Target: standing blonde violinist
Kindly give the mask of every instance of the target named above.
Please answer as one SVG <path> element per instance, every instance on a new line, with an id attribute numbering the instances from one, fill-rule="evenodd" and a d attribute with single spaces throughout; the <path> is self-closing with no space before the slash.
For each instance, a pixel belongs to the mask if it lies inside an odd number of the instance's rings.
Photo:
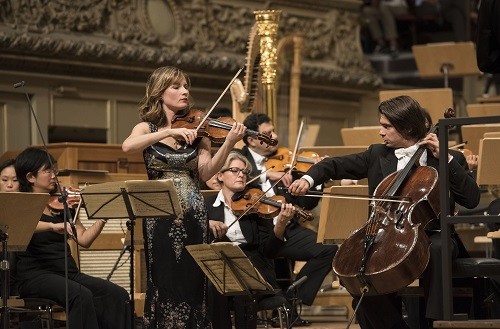
<path id="1" fill-rule="evenodd" d="M 123 143 L 122 147 L 125 152 L 143 152 L 147 172 L 149 180 L 164 179 L 172 179 L 174 183 L 183 212 L 183 219 L 170 218 L 146 218 L 143 222 L 147 271 L 147 288 L 144 315 L 144 328 L 168 328 L 207 329 L 211 328 L 207 310 L 207 280 L 202 271 L 187 251 L 186 245 L 208 243 L 208 223 L 206 207 L 199 189 L 199 180 L 206 181 L 219 171 L 232 148 L 244 135 L 246 128 L 237 122 L 233 125 L 221 147 L 212 158 L 210 148 L 212 143 L 206 138 L 198 138 L 196 129 L 172 128 L 172 119 L 188 110 L 190 105 L 189 77 L 177 67 L 160 67 L 153 72 L 147 82 L 145 96 L 140 104 L 140 117 L 142 121 L 134 127 L 130 135 Z"/>

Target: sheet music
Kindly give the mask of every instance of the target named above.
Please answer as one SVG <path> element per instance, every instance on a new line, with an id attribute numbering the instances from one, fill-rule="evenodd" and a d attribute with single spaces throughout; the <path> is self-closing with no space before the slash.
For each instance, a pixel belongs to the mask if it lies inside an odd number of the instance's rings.
<path id="1" fill-rule="evenodd" d="M 210 280 L 221 294 L 228 295 L 238 293 L 245 292 L 245 285 L 251 292 L 258 291 L 273 291 L 273 287 L 267 282 L 257 270 L 239 247 L 229 242 L 220 242 L 211 244 L 202 244 L 186 246 L 186 248 Z M 237 273 L 233 272 L 230 266 L 225 263 L 222 253 L 232 262 Z M 237 276 L 242 280 L 244 284 L 242 284 L 238 281 Z"/>
<path id="2" fill-rule="evenodd" d="M 85 203 L 85 207 L 89 219 L 98 218 L 110 219 L 115 218 L 129 218 L 125 204 L 125 203 L 121 194 L 121 189 L 126 187 L 124 180 L 119 182 L 110 182 L 106 183 L 89 185 L 82 188 L 82 198 Z"/>
<path id="3" fill-rule="evenodd" d="M 158 217 L 175 215 L 179 219 L 182 215 L 181 207 L 172 180 L 169 179 L 165 180 L 132 180 L 128 181 L 112 182 L 90 185 L 82 188 L 82 196 L 89 219 L 101 218 L 106 219 L 129 218 L 129 216 L 122 191 L 126 191 L 126 196 L 130 201 L 132 211 L 135 217 Z"/>
<path id="4" fill-rule="evenodd" d="M 137 217 L 159 217 L 169 215 L 174 215 L 178 217 L 181 217 L 182 212 L 179 200 L 178 199 L 172 180 L 168 179 L 164 180 L 153 180 L 149 181 L 137 180 L 125 181 L 126 189 L 130 196 L 131 205 L 134 213 Z"/>

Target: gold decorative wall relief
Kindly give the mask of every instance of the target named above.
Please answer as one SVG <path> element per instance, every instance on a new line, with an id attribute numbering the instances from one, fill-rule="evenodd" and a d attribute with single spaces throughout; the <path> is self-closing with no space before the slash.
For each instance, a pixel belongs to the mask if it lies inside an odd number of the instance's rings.
<path id="1" fill-rule="evenodd" d="M 276 33 L 279 38 L 291 35 L 302 34 L 304 38 L 302 76 L 308 80 L 370 86 L 379 84 L 380 80 L 363 57 L 359 40 L 359 13 L 356 8 L 357 0 L 347 0 L 316 3 L 310 0 L 284 1 L 237 0 L 233 1 L 207 0 L 79 0 L 37 1 L 3 0 L 0 9 L 0 56 L 4 56 L 0 64 L 5 67 L 20 66 L 25 70 L 47 70 L 54 74 L 67 74 L 68 69 L 50 66 L 41 67 L 35 63 L 17 60 L 14 55 L 24 55 L 61 60 L 71 67 L 71 72 L 86 75 L 92 66 L 104 76 L 129 79 L 132 70 L 147 70 L 162 65 L 176 65 L 194 70 L 231 73 L 241 67 L 245 57 L 248 36 L 255 20 L 254 10 L 280 7 L 281 12 L 280 23 Z M 113 71 L 102 63 L 124 66 Z"/>

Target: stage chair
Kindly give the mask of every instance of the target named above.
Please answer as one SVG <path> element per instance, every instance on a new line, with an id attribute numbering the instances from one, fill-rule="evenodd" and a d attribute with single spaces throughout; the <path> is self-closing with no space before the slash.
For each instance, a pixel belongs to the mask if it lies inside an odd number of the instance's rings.
<path id="1" fill-rule="evenodd" d="M 461 126 L 462 140 L 467 143 L 466 148 L 472 151 L 473 154 L 479 154 L 479 148 L 480 140 L 484 138 L 484 133 L 489 133 L 500 132 L 500 124 L 476 124 L 472 125 L 467 125 Z"/>
<path id="2" fill-rule="evenodd" d="M 380 126 L 358 126 L 360 127 L 346 128 L 341 128 L 341 135 L 344 146 L 363 146 L 368 147 L 368 145 L 380 143 L 383 142 L 379 134 Z"/>
<path id="3" fill-rule="evenodd" d="M 500 104 L 498 103 L 483 103 L 479 104 L 467 104 L 466 108 L 468 116 L 470 117 L 491 116 L 496 116 L 500 115 Z"/>
<path id="4" fill-rule="evenodd" d="M 278 318 L 279 324 L 281 329 L 287 328 L 287 324 L 290 317 L 289 316 L 287 308 L 288 301 L 286 299 L 282 294 L 278 293 L 277 294 L 267 297 L 259 301 L 257 307 L 261 321 L 263 321 L 265 328 L 269 328 L 269 324 L 273 322 L 272 317 L 272 311 L 276 310 L 278 314 Z"/>
<path id="5" fill-rule="evenodd" d="M 39 314 L 42 322 L 42 328 L 54 329 L 54 319 L 65 321 L 66 317 L 64 308 L 58 305 L 53 300 L 42 298 L 18 298 L 18 287 L 16 282 L 17 264 L 17 252 L 11 251 L 8 253 L 10 269 L 10 296 L 20 302 L 18 306 L 9 307 L 9 313 L 14 314 Z"/>

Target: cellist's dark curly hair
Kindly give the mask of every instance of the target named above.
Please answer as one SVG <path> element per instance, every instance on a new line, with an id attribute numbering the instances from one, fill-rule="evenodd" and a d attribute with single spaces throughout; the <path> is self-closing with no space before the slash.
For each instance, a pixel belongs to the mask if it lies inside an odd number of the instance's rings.
<path id="1" fill-rule="evenodd" d="M 426 117 L 423 109 L 418 102 L 409 96 L 403 95 L 381 102 L 378 108 L 379 115 L 384 115 L 394 127 L 405 139 L 412 140 L 414 139 L 419 140 L 425 137 L 428 130 L 426 127 Z"/>

